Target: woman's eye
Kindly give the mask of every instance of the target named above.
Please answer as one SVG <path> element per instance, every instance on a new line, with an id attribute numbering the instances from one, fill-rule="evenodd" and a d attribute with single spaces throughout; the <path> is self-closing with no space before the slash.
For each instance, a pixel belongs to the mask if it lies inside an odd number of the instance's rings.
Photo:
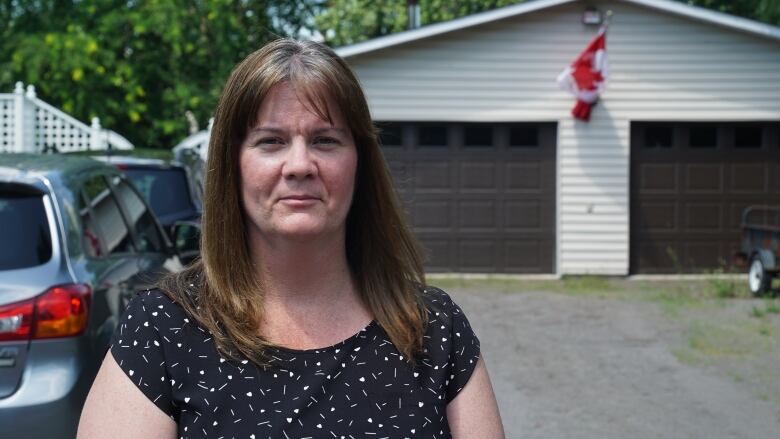
<path id="1" fill-rule="evenodd" d="M 319 137 L 317 138 L 316 138 L 314 143 L 320 145 L 335 145 L 339 144 L 339 140 L 331 137 Z"/>
<path id="2" fill-rule="evenodd" d="M 257 141 L 257 146 L 264 147 L 271 147 L 282 144 L 283 142 L 278 138 L 261 138 L 261 139 Z"/>

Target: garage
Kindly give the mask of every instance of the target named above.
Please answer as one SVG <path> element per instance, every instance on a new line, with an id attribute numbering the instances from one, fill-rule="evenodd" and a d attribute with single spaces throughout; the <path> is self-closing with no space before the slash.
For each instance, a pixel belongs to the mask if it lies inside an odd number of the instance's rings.
<path id="1" fill-rule="evenodd" d="M 741 233 L 740 228 L 741 214 L 745 207 L 755 204 L 780 204 L 780 122 L 703 123 L 633 122 L 631 126 L 631 246 L 630 267 L 631 273 L 667 273 L 698 272 L 728 268 L 740 246 Z"/>
<path id="2" fill-rule="evenodd" d="M 556 123 L 463 123 L 441 122 L 379 122 L 382 147 L 416 234 L 427 251 L 426 269 L 434 272 L 554 273 L 555 235 L 555 192 Z"/>

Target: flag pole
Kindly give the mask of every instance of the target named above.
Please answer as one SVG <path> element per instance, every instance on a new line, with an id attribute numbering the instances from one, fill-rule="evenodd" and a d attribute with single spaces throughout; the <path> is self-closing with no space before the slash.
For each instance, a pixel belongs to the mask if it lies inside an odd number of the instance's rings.
<path id="1" fill-rule="evenodd" d="M 602 25 L 599 30 L 599 33 L 605 33 L 610 24 L 613 15 L 613 11 L 611 10 L 607 10 L 605 16 L 604 21 Z"/>

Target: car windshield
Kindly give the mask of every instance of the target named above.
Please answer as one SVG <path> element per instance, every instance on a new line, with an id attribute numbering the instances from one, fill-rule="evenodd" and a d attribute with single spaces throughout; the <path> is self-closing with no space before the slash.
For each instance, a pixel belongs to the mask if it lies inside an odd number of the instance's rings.
<path id="1" fill-rule="evenodd" d="M 164 225 L 175 220 L 196 215 L 196 209 L 192 202 L 185 172 L 178 168 L 160 169 L 138 168 L 126 168 L 122 170 L 136 187 L 147 201 L 155 214 Z"/>
<path id="2" fill-rule="evenodd" d="M 0 244 L 0 270 L 8 270 L 26 268 L 43 264 L 50 260 L 52 253 L 51 237 L 42 195 L 21 194 L 7 191 L 0 191 Z"/>

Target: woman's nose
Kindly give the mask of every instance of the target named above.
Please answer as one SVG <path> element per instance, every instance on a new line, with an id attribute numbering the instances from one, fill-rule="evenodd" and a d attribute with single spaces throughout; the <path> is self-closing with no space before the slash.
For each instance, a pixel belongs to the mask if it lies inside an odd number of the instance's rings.
<path id="1" fill-rule="evenodd" d="M 299 138 L 294 138 L 290 147 L 282 171 L 285 178 L 308 178 L 317 175 L 317 165 L 315 159 L 312 155 L 307 142 L 303 139 Z"/>

